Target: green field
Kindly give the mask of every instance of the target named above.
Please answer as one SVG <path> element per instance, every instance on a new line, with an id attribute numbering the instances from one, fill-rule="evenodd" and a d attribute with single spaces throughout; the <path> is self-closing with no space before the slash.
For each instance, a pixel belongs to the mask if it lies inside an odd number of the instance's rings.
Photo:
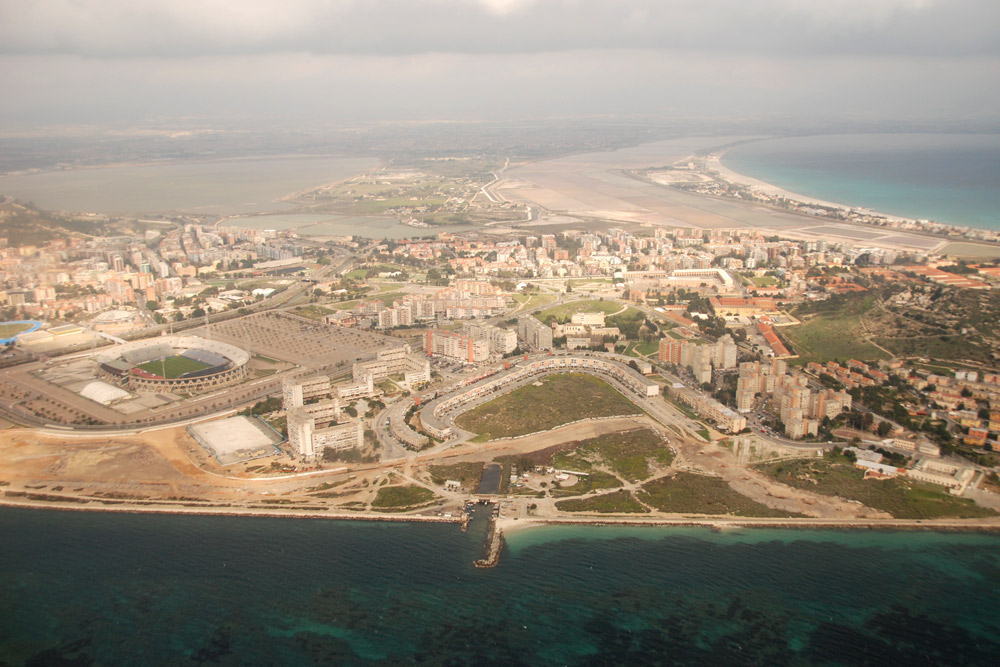
<path id="1" fill-rule="evenodd" d="M 430 465 L 429 470 L 433 483 L 438 484 L 443 484 L 448 480 L 455 480 L 461 482 L 462 485 L 469 489 L 477 488 L 481 479 L 483 470 L 483 464 L 479 462 L 470 462 L 466 463 L 461 463 L 445 465 Z"/>
<path id="2" fill-rule="evenodd" d="M 514 294 L 513 299 L 522 306 L 520 310 L 531 310 L 548 304 L 556 300 L 556 295 L 542 293 L 533 295 L 523 294 Z"/>
<path id="3" fill-rule="evenodd" d="M 33 326 L 31 323 L 2 323 L 0 326 L 0 339 L 7 339 L 29 329 Z"/>
<path id="4" fill-rule="evenodd" d="M 590 300 L 572 301 L 571 302 L 546 309 L 535 315 L 538 319 L 544 322 L 555 320 L 561 322 L 569 322 L 573 314 L 585 312 L 603 312 L 608 315 L 615 313 L 624 308 L 625 304 L 614 301 Z"/>
<path id="5" fill-rule="evenodd" d="M 425 504 L 435 498 L 434 493 L 423 487 L 412 485 L 408 486 L 391 486 L 380 488 L 372 504 L 372 509 L 400 509 Z"/>
<path id="6" fill-rule="evenodd" d="M 179 355 L 162 360 L 157 360 L 138 365 L 137 368 L 141 369 L 149 373 L 163 377 L 167 379 L 173 379 L 181 376 L 187 373 L 204 369 L 211 365 Z"/>
<path id="7" fill-rule="evenodd" d="M 659 341 L 655 340 L 648 342 L 642 342 L 634 340 L 629 342 L 623 352 L 625 356 L 640 358 L 648 357 L 650 354 L 658 353 L 659 347 Z"/>
<path id="8" fill-rule="evenodd" d="M 634 482 L 648 478 L 651 474 L 650 461 L 654 461 L 660 466 L 667 466 L 673 461 L 673 455 L 668 446 L 655 432 L 647 429 L 639 429 L 622 433 L 609 434 L 580 442 L 576 449 L 559 453 L 552 459 L 556 467 L 584 472 L 591 470 L 593 462 L 600 462 L 627 481 Z"/>
<path id="9" fill-rule="evenodd" d="M 972 336 L 947 335 L 943 336 L 933 335 L 907 338 L 874 337 L 877 343 L 897 355 L 907 357 L 922 357 L 939 361 L 955 359 L 959 360 L 976 359 L 989 360 L 989 350 L 984 345 L 974 343 Z"/>
<path id="10" fill-rule="evenodd" d="M 478 434 L 476 441 L 487 441 L 502 437 L 512 437 L 551 429 L 566 423 L 588 418 L 640 414 L 640 410 L 630 401 L 605 382 L 593 376 L 580 373 L 566 373 L 548 376 L 479 406 L 457 417 L 454 423 L 461 428 Z"/>
<path id="11" fill-rule="evenodd" d="M 296 308 L 294 312 L 295 314 L 309 319 L 317 320 L 321 320 L 326 316 L 336 311 L 322 306 L 314 305 L 309 305 Z"/>
<path id="12" fill-rule="evenodd" d="M 865 333 L 860 318 L 873 306 L 874 296 L 869 295 L 862 299 L 855 299 L 844 303 L 842 307 L 829 311 L 823 311 L 813 315 L 801 315 L 794 313 L 802 321 L 801 325 L 781 328 L 780 333 L 790 342 L 794 352 L 800 356 L 799 363 L 807 363 L 811 361 L 822 363 L 833 360 L 845 361 L 852 358 L 865 361 L 884 359 L 888 357 L 886 353 L 864 339 Z"/>
<path id="13" fill-rule="evenodd" d="M 755 501 L 735 491 L 723 479 L 679 471 L 675 476 L 659 479 L 643 486 L 639 498 L 645 503 L 665 512 L 678 513 L 746 516 L 747 517 L 788 517 L 801 515 L 771 508 Z"/>
<path id="14" fill-rule="evenodd" d="M 778 285 L 780 281 L 775 276 L 753 276 L 748 279 L 757 287 L 769 287 Z"/>
<path id="15" fill-rule="evenodd" d="M 622 481 L 614 475 L 598 470 L 591 470 L 588 475 L 578 477 L 575 485 L 565 487 L 552 485 L 550 492 L 553 497 L 559 497 L 580 496 L 588 493 L 593 490 L 617 488 L 623 486 Z M 581 472 L 589 469 L 589 467 L 575 468 L 565 466 L 560 469 L 577 470 Z"/>
<path id="16" fill-rule="evenodd" d="M 870 508 L 884 511 L 899 519 L 927 519 L 951 517 L 968 518 L 995 516 L 996 512 L 991 509 L 979 506 L 969 499 L 957 498 L 946 492 L 943 487 L 897 478 L 885 480 L 864 480 L 864 474 L 845 458 L 829 454 L 823 459 L 795 460 L 759 465 L 758 469 L 781 482 L 795 487 L 826 495 L 834 495 L 849 500 L 855 500 Z"/>
<path id="17" fill-rule="evenodd" d="M 555 502 L 556 509 L 569 512 L 621 513 L 647 513 L 649 510 L 636 500 L 629 491 L 621 490 L 614 492 L 582 499 L 572 499 Z"/>
<path id="18" fill-rule="evenodd" d="M 362 301 L 376 300 L 380 301 L 387 306 L 391 306 L 393 301 L 401 297 L 405 293 L 402 291 L 389 291 L 391 292 L 380 293 L 364 297 L 364 299 L 355 299 L 347 301 L 330 303 L 326 304 L 326 308 L 331 308 L 335 310 L 352 310 Z"/>

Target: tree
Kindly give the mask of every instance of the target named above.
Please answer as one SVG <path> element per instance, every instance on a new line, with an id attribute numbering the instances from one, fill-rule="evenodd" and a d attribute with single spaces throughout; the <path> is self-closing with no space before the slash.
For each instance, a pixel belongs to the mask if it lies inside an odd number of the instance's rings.
<path id="1" fill-rule="evenodd" d="M 892 429 L 892 425 L 886 421 L 881 421 L 878 425 L 876 433 L 881 437 L 884 437 L 888 435 Z"/>
<path id="2" fill-rule="evenodd" d="M 160 309 L 160 304 L 155 300 L 148 300 L 145 304 L 145 308 L 150 311 L 154 311 Z"/>

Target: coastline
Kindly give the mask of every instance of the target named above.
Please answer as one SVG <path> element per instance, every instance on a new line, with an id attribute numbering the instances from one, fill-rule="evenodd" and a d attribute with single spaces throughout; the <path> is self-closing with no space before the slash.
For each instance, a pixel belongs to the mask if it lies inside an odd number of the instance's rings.
<path id="1" fill-rule="evenodd" d="M 623 517 L 610 517 L 606 519 L 593 517 L 557 517 L 533 519 L 502 519 L 498 526 L 505 536 L 531 529 L 550 526 L 654 527 L 703 527 L 718 531 L 758 528 L 860 530 L 898 530 L 1000 533 L 1000 518 L 991 520 L 975 519 L 937 519 L 919 520 L 897 519 L 844 519 L 727 517 L 706 515 L 702 517 L 687 516 L 679 518 L 634 519 Z"/>
<path id="2" fill-rule="evenodd" d="M 940 242 L 936 248 L 920 248 L 932 252 L 941 251 L 952 243 L 973 243 L 996 249 L 1000 244 L 1000 229 L 909 217 L 875 210 L 866 206 L 835 202 L 794 192 L 773 184 L 733 170 L 723 163 L 726 154 L 737 146 L 730 145 L 718 148 L 709 152 L 690 156 L 679 162 L 689 161 L 697 157 L 705 161 L 698 171 L 717 184 L 722 184 L 731 188 L 748 190 L 752 196 L 746 201 L 793 210 L 801 214 L 815 215 L 819 219 L 846 225 L 855 225 L 862 228 L 882 230 L 883 234 L 891 236 L 893 232 L 936 239 Z M 721 196 L 713 192 L 701 192 L 705 194 Z M 822 210 L 811 212 L 810 207 Z M 733 196 L 727 194 L 722 197 L 728 199 Z M 697 188 L 685 191 L 698 192 Z"/>
<path id="3" fill-rule="evenodd" d="M 705 157 L 705 167 L 708 172 L 714 172 L 723 180 L 733 184 L 754 188 L 762 194 L 775 197 L 781 197 L 804 204 L 837 209 L 845 212 L 854 211 L 861 214 L 881 217 L 891 222 L 921 224 L 920 220 L 874 210 L 863 206 L 857 206 L 820 199 L 787 190 L 775 185 L 735 171 L 725 165 L 722 161 L 731 148 L 726 148 L 720 151 L 713 152 Z M 933 222 L 936 224 L 961 230 L 965 227 L 953 224 Z"/>
<path id="4" fill-rule="evenodd" d="M 13 498 L 6 496 L 0 498 L 0 507 L 57 511 L 173 515 L 246 517 L 314 519 L 379 522 L 447 523 L 462 524 L 462 516 L 447 517 L 368 512 L 341 513 L 307 509 L 299 510 L 277 507 L 273 508 L 223 507 L 206 504 L 195 506 L 140 504 L 133 502 L 91 498 L 86 505 L 69 499 L 63 502 Z M 101 505 L 90 505 L 95 502 Z"/>
<path id="5" fill-rule="evenodd" d="M 758 528 L 861 530 L 904 530 L 1000 533 L 1000 517 L 991 519 L 846 519 L 733 517 L 712 515 L 647 518 L 616 516 L 600 517 L 590 515 L 578 517 L 496 518 L 496 531 L 504 536 L 548 526 L 661 527 L 703 527 L 718 531 Z M 350 513 L 288 508 L 252 508 L 244 507 L 145 505 L 127 501 L 89 499 L 87 506 L 68 499 L 64 502 L 35 500 L 4 495 L 0 500 L 0 507 L 59 511 L 140 514 L 281 518 L 406 523 L 463 524 L 462 516 L 443 517 L 406 514 L 363 512 Z M 89 502 L 102 503 L 99 507 Z"/>

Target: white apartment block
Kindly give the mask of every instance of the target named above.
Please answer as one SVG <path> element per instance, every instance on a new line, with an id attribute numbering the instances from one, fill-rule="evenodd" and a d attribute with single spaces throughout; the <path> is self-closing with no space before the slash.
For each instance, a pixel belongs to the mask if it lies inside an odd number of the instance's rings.
<path id="1" fill-rule="evenodd" d="M 470 363 L 481 363 L 487 361 L 490 356 L 490 346 L 486 340 L 476 338 L 460 333 L 433 329 L 426 332 L 425 345 L 426 352 L 429 357 L 442 357 Z"/>
<path id="2" fill-rule="evenodd" d="M 321 457 L 326 449 L 341 451 L 364 446 L 363 427 L 360 419 L 348 420 L 342 423 L 339 400 L 334 399 L 309 405 L 294 407 L 286 412 L 289 444 L 306 460 Z"/>
<path id="3" fill-rule="evenodd" d="M 518 336 L 531 348 L 537 350 L 549 350 L 553 348 L 552 335 L 552 329 L 547 325 L 541 322 L 533 316 L 528 315 L 518 319 Z"/>
<path id="4" fill-rule="evenodd" d="M 407 343 L 399 347 L 378 351 L 374 360 L 359 362 L 355 363 L 352 370 L 353 379 L 359 382 L 364 381 L 370 376 L 375 383 L 387 379 L 390 375 L 403 374 L 405 383 L 411 384 L 430 381 L 430 366 L 427 360 L 411 353 L 411 349 Z"/>
<path id="5" fill-rule="evenodd" d="M 483 324 L 465 324 L 465 332 L 471 336 L 486 340 L 489 345 L 491 353 L 502 355 L 508 354 L 514 351 L 517 347 L 517 334 L 514 330 Z"/>

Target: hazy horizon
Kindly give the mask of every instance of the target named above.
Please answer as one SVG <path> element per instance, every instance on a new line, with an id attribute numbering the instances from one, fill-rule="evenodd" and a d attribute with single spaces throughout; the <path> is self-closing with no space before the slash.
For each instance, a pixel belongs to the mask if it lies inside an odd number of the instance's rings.
<path id="1" fill-rule="evenodd" d="M 286 128 L 451 120 L 507 123 L 560 118 L 712 122 L 809 126 L 827 122 L 990 127 L 1000 124 L 1000 3 L 984 0 L 754 0 L 716 0 L 710 2 L 559 0 L 265 0 L 249 4 L 220 0 L 149 3 L 119 0 L 0 0 L 0 80 L 6 91 L 0 106 L 0 132 L 6 135 L 116 128 Z"/>

